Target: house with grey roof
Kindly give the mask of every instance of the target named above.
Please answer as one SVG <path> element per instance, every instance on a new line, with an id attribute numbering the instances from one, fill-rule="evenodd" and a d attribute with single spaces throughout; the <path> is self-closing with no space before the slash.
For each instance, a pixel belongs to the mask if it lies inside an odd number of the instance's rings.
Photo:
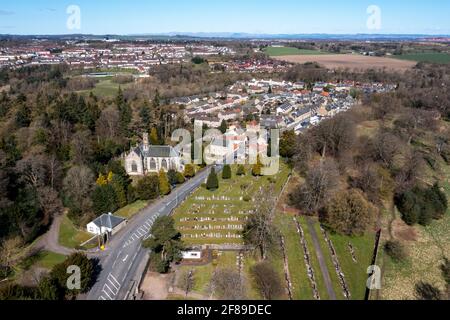
<path id="1" fill-rule="evenodd" d="M 106 234 L 110 236 L 114 235 L 124 227 L 125 227 L 127 223 L 126 219 L 120 217 L 114 216 L 110 213 L 108 214 L 104 214 L 100 216 L 88 224 L 87 225 L 87 231 L 92 234 L 98 235 L 102 235 Z"/>
<path id="2" fill-rule="evenodd" d="M 142 176 L 151 173 L 157 173 L 162 170 L 166 172 L 173 169 L 179 172 L 184 171 L 184 165 L 183 165 L 180 153 L 171 146 L 164 146 L 150 145 L 149 142 L 148 134 L 144 133 L 143 138 L 143 142 L 130 150 L 129 152 L 124 155 L 126 172 L 131 176 Z"/>

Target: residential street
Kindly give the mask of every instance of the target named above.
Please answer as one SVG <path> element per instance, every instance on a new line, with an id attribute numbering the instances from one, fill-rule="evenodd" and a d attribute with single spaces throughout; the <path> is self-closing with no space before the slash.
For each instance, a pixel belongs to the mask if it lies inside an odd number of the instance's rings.
<path id="1" fill-rule="evenodd" d="M 197 176 L 188 181 L 184 184 L 173 190 L 171 194 L 156 202 L 142 211 L 139 215 L 135 216 L 128 224 L 126 228 L 113 237 L 111 242 L 107 246 L 105 253 L 100 259 L 102 270 L 97 282 L 93 287 L 87 296 L 87 300 L 121 300 L 129 298 L 136 288 L 137 281 L 139 281 L 148 256 L 146 249 L 142 248 L 141 244 L 143 239 L 147 237 L 154 222 L 158 217 L 168 215 L 185 199 L 203 183 L 204 183 L 210 171 L 207 169 L 198 173 Z"/>

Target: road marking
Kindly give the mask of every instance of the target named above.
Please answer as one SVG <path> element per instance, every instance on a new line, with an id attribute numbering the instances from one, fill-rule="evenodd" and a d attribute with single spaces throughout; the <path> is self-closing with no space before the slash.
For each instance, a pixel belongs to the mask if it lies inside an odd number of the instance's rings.
<path id="1" fill-rule="evenodd" d="M 113 300 L 113 298 L 111 298 L 111 296 L 104 290 L 101 291 L 106 294 L 107 297 L 111 300 Z"/>
<path id="2" fill-rule="evenodd" d="M 98 300 L 105 300 L 103 301 L 107 300 L 102 296 L 100 296 Z"/>
<path id="3" fill-rule="evenodd" d="M 110 278 L 115 282 L 116 282 L 119 287 L 120 287 L 120 284 L 115 277 L 111 274 L 110 273 Z"/>
<path id="4" fill-rule="evenodd" d="M 141 236 L 145 235 L 140 232 L 142 231 L 138 229 L 136 232 L 138 235 L 139 233 L 139 237 L 143 237 Z"/>
<path id="5" fill-rule="evenodd" d="M 112 280 L 108 279 L 109 282 L 117 291 L 118 292 L 120 288 L 120 286 L 118 287 L 114 284 Z"/>
<path id="6" fill-rule="evenodd" d="M 125 255 L 127 256 L 121 261 L 126 262 L 126 260 L 127 260 L 129 255 Z"/>

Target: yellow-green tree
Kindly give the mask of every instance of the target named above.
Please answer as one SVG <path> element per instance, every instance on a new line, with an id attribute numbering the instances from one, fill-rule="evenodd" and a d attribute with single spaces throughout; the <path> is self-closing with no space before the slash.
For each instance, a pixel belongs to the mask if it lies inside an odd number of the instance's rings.
<path id="1" fill-rule="evenodd" d="M 188 164 L 185 166 L 184 175 L 185 177 L 190 178 L 194 177 L 195 175 L 195 169 L 193 165 L 192 164 Z"/>
<path id="2" fill-rule="evenodd" d="M 257 163 L 253 165 L 252 172 L 253 176 L 261 176 L 262 174 L 262 168 L 263 166 L 260 159 L 260 158 L 259 154 L 257 158 Z"/>
<path id="3" fill-rule="evenodd" d="M 99 186 L 103 186 L 108 184 L 108 182 L 107 177 L 105 177 L 101 172 L 96 182 L 97 185 Z"/>
<path id="4" fill-rule="evenodd" d="M 154 126 L 151 130 L 150 137 L 150 143 L 153 145 L 159 145 L 160 143 L 158 133 L 156 128 Z"/>
<path id="5" fill-rule="evenodd" d="M 160 194 L 164 196 L 165 195 L 169 194 L 171 192 L 171 188 L 169 183 L 167 175 L 164 170 L 161 170 L 159 173 L 159 186 Z"/>

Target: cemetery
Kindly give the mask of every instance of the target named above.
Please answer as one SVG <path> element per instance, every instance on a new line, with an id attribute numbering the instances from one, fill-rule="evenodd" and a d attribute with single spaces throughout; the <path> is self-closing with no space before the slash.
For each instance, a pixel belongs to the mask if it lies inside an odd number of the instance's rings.
<path id="1" fill-rule="evenodd" d="M 237 166 L 232 166 L 232 175 L 231 179 L 223 179 L 221 173 L 218 174 L 219 184 L 219 188 L 214 191 L 207 190 L 205 187 L 201 187 L 190 196 L 183 204 L 178 207 L 174 214 L 176 226 L 182 235 L 183 240 L 187 245 L 196 246 L 217 245 L 234 246 L 238 246 L 243 244 L 242 234 L 243 228 L 249 216 L 254 213 L 254 201 L 253 196 L 263 187 L 270 184 L 274 184 L 274 191 L 279 194 L 288 177 L 290 171 L 287 165 L 281 164 L 279 173 L 274 176 L 262 176 L 256 177 L 251 174 L 251 166 L 246 166 L 246 174 L 241 176 L 236 175 Z"/>

